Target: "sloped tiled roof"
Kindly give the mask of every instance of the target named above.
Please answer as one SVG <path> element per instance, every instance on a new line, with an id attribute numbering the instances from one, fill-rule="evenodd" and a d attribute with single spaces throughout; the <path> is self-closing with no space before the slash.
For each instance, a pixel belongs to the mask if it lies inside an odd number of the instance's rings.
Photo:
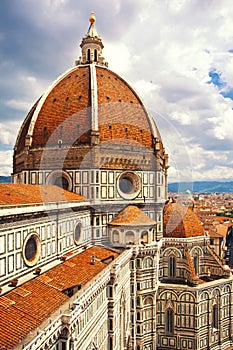
<path id="1" fill-rule="evenodd" d="M 202 236 L 204 235 L 204 230 L 200 220 L 192 209 L 181 205 L 177 203 L 168 203 L 164 209 L 164 237 L 183 238 Z"/>
<path id="2" fill-rule="evenodd" d="M 86 200 L 83 196 L 67 191 L 66 191 L 61 188 L 56 186 L 38 185 L 14 184 L 0 184 L 0 205 L 30 204 L 38 203 L 51 202 L 71 201 L 75 201 Z"/>
<path id="3" fill-rule="evenodd" d="M 41 282 L 37 278 L 24 284 L 24 289 L 29 292 L 24 296 L 20 296 L 16 291 L 22 287 L 19 287 L 8 293 L 4 296 L 0 297 L 0 315 L 1 319 L 0 326 L 0 347 L 2 350 L 6 350 L 10 349 L 17 344 L 48 317 L 52 313 L 69 299 L 68 296 L 60 292 L 46 284 Z M 1 303 L 1 299 L 5 299 L 5 305 Z"/>
<path id="4" fill-rule="evenodd" d="M 106 265 L 103 260 L 110 258 L 114 259 L 119 255 L 112 251 L 99 247 L 92 247 L 84 252 L 75 256 L 71 259 L 67 260 L 61 265 L 59 265 L 51 270 L 38 277 L 40 281 L 41 280 L 45 281 L 51 286 L 61 291 L 63 291 L 73 287 L 79 284 L 84 284 L 91 280 L 94 276 L 104 269 Z M 93 264 L 90 263 L 94 256 L 95 263 Z"/>
<path id="5" fill-rule="evenodd" d="M 206 231 L 211 238 L 224 238 L 222 237 L 224 236 L 219 233 L 214 229 L 207 229 Z"/>
<path id="6" fill-rule="evenodd" d="M 111 250 L 100 247 L 92 247 L 48 271 L 16 288 L 4 295 L 0 297 L 0 348 L 3 350 L 9 350 L 25 338 L 30 332 L 34 330 L 60 307 L 67 302 L 69 298 L 63 291 L 67 289 L 79 284 L 85 284 L 98 274 L 99 272 L 104 270 L 107 265 L 112 259 L 116 258 L 119 254 Z M 95 263 L 91 265 L 91 260 L 95 255 Z"/>
<path id="7" fill-rule="evenodd" d="M 226 236 L 228 232 L 229 227 L 231 227 L 230 225 L 226 224 L 220 224 L 216 225 L 216 227 L 217 233 L 221 235 L 222 237 L 226 237 Z"/>
<path id="8" fill-rule="evenodd" d="M 122 210 L 109 224 L 109 225 L 118 226 L 153 226 L 157 223 L 156 222 L 150 218 L 141 210 L 138 207 L 130 205 L 129 206 Z"/>

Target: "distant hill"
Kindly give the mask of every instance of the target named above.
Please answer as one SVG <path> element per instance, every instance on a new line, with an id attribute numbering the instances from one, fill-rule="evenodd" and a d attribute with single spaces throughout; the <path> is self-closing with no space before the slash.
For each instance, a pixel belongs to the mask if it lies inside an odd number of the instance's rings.
<path id="1" fill-rule="evenodd" d="M 9 176 L 0 176 L 0 183 L 10 183 L 11 181 L 11 177 Z"/>
<path id="2" fill-rule="evenodd" d="M 169 192 L 180 193 L 184 193 L 188 191 L 192 192 L 207 193 L 233 193 L 233 181 L 229 182 L 207 181 L 195 181 L 193 182 L 183 182 L 177 183 L 179 182 L 169 183 L 168 186 L 168 190 Z M 9 176 L 0 176 L 0 183 L 10 183 L 11 181 L 11 177 Z"/>
<path id="3" fill-rule="evenodd" d="M 177 193 L 175 192 L 183 193 L 188 191 L 192 192 L 207 193 L 233 193 L 233 181 L 229 182 L 208 181 L 193 181 L 195 182 L 190 182 L 170 183 L 168 186 L 168 191 Z"/>

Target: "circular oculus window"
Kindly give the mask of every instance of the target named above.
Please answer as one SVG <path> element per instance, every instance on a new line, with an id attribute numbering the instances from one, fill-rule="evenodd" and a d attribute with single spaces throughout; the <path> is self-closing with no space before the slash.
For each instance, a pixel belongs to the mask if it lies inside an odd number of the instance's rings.
<path id="1" fill-rule="evenodd" d="M 41 245 L 40 240 L 37 234 L 33 233 L 27 237 L 24 243 L 23 252 L 23 257 L 26 265 L 28 266 L 32 266 L 36 264 L 39 258 L 41 250 Z"/>
<path id="2" fill-rule="evenodd" d="M 80 223 L 78 223 L 75 228 L 74 236 L 74 240 L 76 244 L 79 244 L 80 242 L 80 240 L 82 232 L 82 224 Z"/>
<path id="3" fill-rule="evenodd" d="M 141 179 L 136 173 L 127 171 L 120 174 L 120 175 L 117 182 L 117 188 L 118 192 L 122 198 L 130 200 L 136 198 L 141 190 Z"/>
<path id="4" fill-rule="evenodd" d="M 48 176 L 46 180 L 46 184 L 49 185 L 55 185 L 64 189 L 65 190 L 71 191 L 72 189 L 72 183 L 71 179 L 67 173 L 65 171 L 61 170 L 53 170 Z"/>

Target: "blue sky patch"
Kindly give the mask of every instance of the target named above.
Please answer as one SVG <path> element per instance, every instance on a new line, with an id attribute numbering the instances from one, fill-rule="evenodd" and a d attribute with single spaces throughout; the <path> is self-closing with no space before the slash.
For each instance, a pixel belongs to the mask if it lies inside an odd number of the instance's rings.
<path id="1" fill-rule="evenodd" d="M 222 81 L 221 77 L 221 73 L 219 73 L 215 70 L 211 70 L 209 73 L 209 78 L 210 76 L 211 80 L 207 82 L 210 84 L 212 83 L 213 84 L 217 87 L 218 87 L 219 90 L 223 88 L 225 85 L 226 87 L 226 82 Z"/>
<path id="2" fill-rule="evenodd" d="M 226 88 L 227 87 L 227 83 L 223 81 L 221 77 L 221 73 L 219 73 L 214 69 L 209 72 L 209 76 L 211 79 L 212 80 L 208 81 L 208 84 L 212 84 L 211 83 L 217 87 L 219 91 L 220 94 L 225 98 L 229 98 L 233 100 L 233 88 L 230 87 Z M 232 51 L 233 53 L 233 50 Z"/>
<path id="3" fill-rule="evenodd" d="M 233 101 L 233 88 L 231 88 L 225 91 L 220 92 L 223 97 L 232 99 Z"/>

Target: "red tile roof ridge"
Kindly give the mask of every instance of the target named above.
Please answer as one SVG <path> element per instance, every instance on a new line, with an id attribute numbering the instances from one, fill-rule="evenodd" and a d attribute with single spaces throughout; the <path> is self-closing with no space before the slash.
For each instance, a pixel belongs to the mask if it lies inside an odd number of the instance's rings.
<path id="1" fill-rule="evenodd" d="M 32 204 L 36 204 L 58 202 L 77 201 L 81 201 L 88 200 L 82 196 L 72 192 L 67 191 L 57 186 L 53 185 L 52 186 L 48 185 L 41 185 L 19 184 L 0 184 L 0 205 Z"/>
<path id="2" fill-rule="evenodd" d="M 195 212 L 189 207 L 176 203 L 168 203 L 164 208 L 164 237 L 177 238 L 186 238 L 204 236 L 204 230 L 200 220 Z"/>
<path id="3" fill-rule="evenodd" d="M 189 267 L 191 275 L 191 278 L 194 279 L 198 279 L 197 275 L 196 274 L 195 269 L 193 265 L 193 263 L 190 252 L 191 251 L 187 250 L 185 252 Z"/>
<path id="4" fill-rule="evenodd" d="M 156 225 L 156 221 L 153 220 L 148 216 L 140 209 L 137 206 L 133 205 L 129 205 L 116 215 L 111 222 L 107 223 L 110 225 L 115 226 L 152 226 Z"/>
<path id="5" fill-rule="evenodd" d="M 229 271 L 230 269 L 229 267 L 224 265 L 222 261 L 219 257 L 215 251 L 215 250 L 208 246 L 207 247 L 208 252 L 212 255 L 212 256 L 215 260 L 220 266 L 224 271 Z"/>

